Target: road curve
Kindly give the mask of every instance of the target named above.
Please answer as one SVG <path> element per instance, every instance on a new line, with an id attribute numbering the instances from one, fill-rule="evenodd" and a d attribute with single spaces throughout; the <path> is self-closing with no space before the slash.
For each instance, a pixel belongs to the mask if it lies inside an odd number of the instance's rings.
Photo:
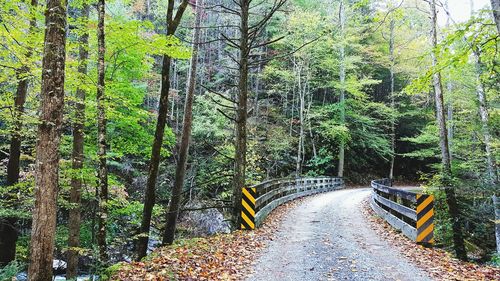
<path id="1" fill-rule="evenodd" d="M 255 273 L 247 279 L 248 281 L 283 280 L 414 280 L 430 280 L 425 273 L 409 263 L 398 251 L 383 240 L 370 228 L 369 223 L 361 211 L 363 200 L 369 196 L 370 188 L 348 189 L 330 192 L 308 198 L 303 203 L 292 209 L 283 221 L 278 233 L 254 264 Z"/>

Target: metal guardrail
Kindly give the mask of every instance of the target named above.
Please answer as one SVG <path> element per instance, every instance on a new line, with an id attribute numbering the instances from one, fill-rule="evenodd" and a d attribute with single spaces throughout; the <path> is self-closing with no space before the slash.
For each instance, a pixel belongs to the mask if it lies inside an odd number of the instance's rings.
<path id="1" fill-rule="evenodd" d="M 373 187 L 371 205 L 373 210 L 395 228 L 399 230 L 409 238 L 418 243 L 425 243 L 430 244 L 434 243 L 433 233 L 434 229 L 433 216 L 434 218 L 434 196 L 392 188 L 392 182 L 388 179 L 381 179 L 371 181 L 371 187 Z"/>
<path id="2" fill-rule="evenodd" d="M 293 179 L 287 178 L 270 180 L 247 188 L 243 188 L 241 222 L 241 229 L 253 229 L 261 225 L 270 212 L 280 205 L 287 202 L 301 197 L 343 188 L 344 184 L 342 178 L 322 177 L 313 177 L 311 178 L 299 178 Z"/>

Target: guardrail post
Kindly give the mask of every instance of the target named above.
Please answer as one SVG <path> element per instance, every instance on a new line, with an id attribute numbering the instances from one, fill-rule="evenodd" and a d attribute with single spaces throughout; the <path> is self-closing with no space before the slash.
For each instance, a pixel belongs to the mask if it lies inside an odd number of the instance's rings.
<path id="1" fill-rule="evenodd" d="M 417 205 L 416 209 L 417 217 L 416 225 L 417 231 L 417 236 L 416 243 L 423 243 L 434 244 L 433 230 L 434 232 L 434 224 L 433 220 L 434 214 L 434 195 L 416 194 Z"/>
<path id="2" fill-rule="evenodd" d="M 251 230 L 255 229 L 255 212 L 256 192 L 256 188 L 250 188 L 244 187 L 242 190 L 242 197 L 241 220 L 241 230 Z"/>

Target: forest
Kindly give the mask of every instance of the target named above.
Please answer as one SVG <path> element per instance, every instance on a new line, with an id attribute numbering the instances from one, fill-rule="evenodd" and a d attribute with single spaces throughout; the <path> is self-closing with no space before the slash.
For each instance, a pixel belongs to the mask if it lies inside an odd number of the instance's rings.
<path id="1" fill-rule="evenodd" d="M 350 186 L 368 186 L 371 179 L 386 178 L 405 185 L 420 185 L 437 199 L 435 223 L 436 247 L 445 249 L 460 259 L 500 267 L 500 190 L 498 171 L 500 156 L 500 0 L 467 0 L 443 0 L 0 0 L 0 280 L 33 280 L 53 280 L 57 261 L 65 263 L 65 280 L 74 280 L 81 275 L 101 275 L 116 263 L 139 261 L 157 248 L 181 239 L 227 233 L 239 228 L 243 188 L 269 179 L 326 176 L 341 177 Z M 460 18 L 454 18 L 453 10 L 461 10 Z"/>

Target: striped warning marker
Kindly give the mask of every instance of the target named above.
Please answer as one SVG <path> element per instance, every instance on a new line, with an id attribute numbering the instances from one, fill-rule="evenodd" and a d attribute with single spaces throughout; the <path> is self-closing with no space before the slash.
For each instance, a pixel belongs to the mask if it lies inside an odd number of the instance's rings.
<path id="1" fill-rule="evenodd" d="M 255 214 L 256 188 L 242 188 L 242 197 L 241 220 L 241 230 L 245 229 L 250 230 L 255 228 Z"/>
<path id="2" fill-rule="evenodd" d="M 434 243 L 433 230 L 434 232 L 434 224 L 433 220 L 434 212 L 434 195 L 416 194 L 417 204 L 416 210 L 417 214 L 417 220 L 416 224 L 417 230 L 417 236 L 416 243 L 427 243 L 431 244 Z"/>

